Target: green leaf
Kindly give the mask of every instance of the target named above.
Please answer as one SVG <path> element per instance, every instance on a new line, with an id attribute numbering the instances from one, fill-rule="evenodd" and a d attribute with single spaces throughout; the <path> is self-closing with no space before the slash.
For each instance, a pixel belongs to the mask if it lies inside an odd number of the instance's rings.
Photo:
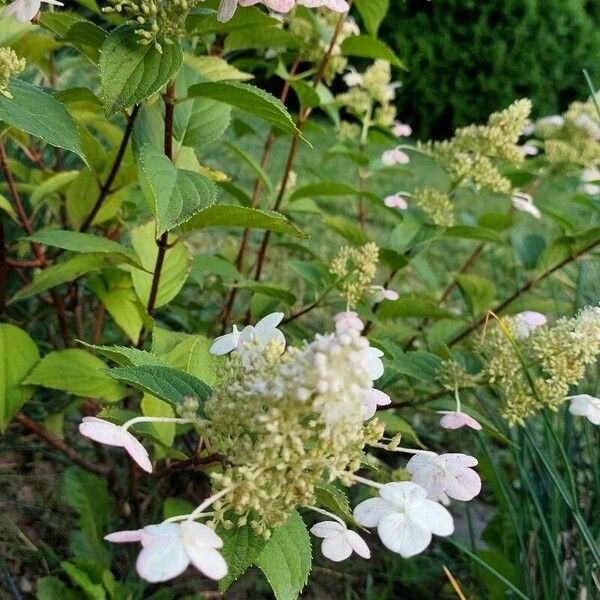
<path id="1" fill-rule="evenodd" d="M 339 196 L 356 195 L 359 193 L 351 186 L 345 183 L 339 182 L 320 182 L 322 183 L 308 184 L 297 189 L 290 195 L 290 202 L 302 198 L 320 196 Z"/>
<path id="2" fill-rule="evenodd" d="M 11 126 L 24 131 L 37 138 L 41 139 L 50 145 L 68 150 L 78 155 L 87 165 L 87 160 L 82 150 L 79 131 L 75 122 L 65 106 L 51 95 L 35 86 L 20 80 L 12 79 L 8 86 L 12 99 L 0 94 L 0 120 Z"/>
<path id="3" fill-rule="evenodd" d="M 99 269 L 107 264 L 103 257 L 95 255 L 79 255 L 47 268 L 37 273 L 34 277 L 32 283 L 17 292 L 8 303 L 11 303 L 34 296 L 59 285 L 73 280 L 88 272 Z"/>
<path id="4" fill-rule="evenodd" d="M 188 90 L 188 98 L 204 97 L 223 102 L 251 114 L 288 134 L 295 135 L 299 133 L 292 119 L 284 105 L 274 97 L 263 90 L 249 84 L 237 82 L 203 82 L 191 86 Z"/>
<path id="5" fill-rule="evenodd" d="M 219 590 L 223 592 L 251 566 L 254 564 L 267 542 L 264 537 L 255 533 L 250 526 L 246 525 L 241 527 L 234 527 L 231 529 L 226 529 L 221 526 L 216 530 L 218 534 L 224 542 L 221 552 L 227 563 L 228 567 L 228 572 L 225 578 L 219 581 Z"/>
<path id="6" fill-rule="evenodd" d="M 130 347 L 120 346 L 103 346 L 90 344 L 80 341 L 80 343 L 89 348 L 96 351 L 106 357 L 112 360 L 120 366 L 162 365 L 166 365 L 160 358 L 149 352 Z"/>
<path id="7" fill-rule="evenodd" d="M 141 45 L 134 26 L 124 25 L 112 30 L 101 48 L 99 66 L 105 111 L 110 115 L 144 101 L 162 89 L 176 74 L 183 63 L 183 53 L 178 43 L 164 44 L 160 53 L 154 44 Z"/>
<path id="8" fill-rule="evenodd" d="M 173 407 L 168 403 L 150 394 L 144 394 L 142 398 L 140 407 L 143 415 L 151 417 L 163 417 L 172 418 L 176 416 Z M 153 436 L 163 444 L 168 447 L 172 447 L 174 440 L 176 431 L 176 427 L 175 423 L 149 423 L 150 427 L 153 431 Z"/>
<path id="9" fill-rule="evenodd" d="M 465 226 L 454 226 L 446 229 L 443 234 L 443 237 L 448 238 L 454 238 L 473 239 L 500 244 L 504 243 L 503 239 L 499 236 L 497 232 L 491 229 L 483 227 Z"/>
<path id="10" fill-rule="evenodd" d="M 339 516 L 342 516 L 348 520 L 353 520 L 352 512 L 347 495 L 343 490 L 330 483 L 323 483 L 315 486 L 317 504 L 321 507 L 331 511 Z"/>
<path id="11" fill-rule="evenodd" d="M 396 415 L 388 411 L 378 411 L 377 417 L 386 427 L 386 431 L 393 436 L 399 433 L 404 437 L 410 438 L 411 442 L 424 449 L 427 448 L 421 441 L 412 427 L 408 422 Z"/>
<path id="12" fill-rule="evenodd" d="M 54 174 L 40 184 L 36 186 L 29 198 L 31 205 L 35 207 L 48 196 L 58 192 L 69 184 L 79 175 L 79 171 L 66 171 Z"/>
<path id="13" fill-rule="evenodd" d="M 293 305 L 296 301 L 296 296 L 287 289 L 286 287 L 278 285 L 252 281 L 247 282 L 239 282 L 234 286 L 240 289 L 247 289 L 253 292 L 261 294 L 284 302 L 289 305 Z"/>
<path id="14" fill-rule="evenodd" d="M 10 203 L 6 197 L 0 194 L 0 209 L 6 212 L 9 216 L 15 223 L 19 224 L 19 219 L 17 214 L 11 203 Z"/>
<path id="15" fill-rule="evenodd" d="M 247 164 L 257 177 L 265 186 L 270 193 L 273 189 L 273 185 L 265 169 L 253 158 L 251 154 L 240 148 L 238 144 L 233 144 L 225 141 L 223 144 L 227 149 L 238 157 Z"/>
<path id="16" fill-rule="evenodd" d="M 130 386 L 150 394 L 176 407 L 180 405 L 185 396 L 196 397 L 200 402 L 200 411 L 203 415 L 203 403 L 210 395 L 212 391 L 208 385 L 198 378 L 190 374 L 182 372 L 167 366 L 143 365 L 135 367 L 123 367 L 107 370 L 106 373 L 115 380 L 125 383 Z"/>
<path id="17" fill-rule="evenodd" d="M 371 36 L 376 37 L 380 26 L 385 16 L 389 9 L 390 0 L 355 0 L 355 5 L 362 19 L 366 29 Z"/>
<path id="18" fill-rule="evenodd" d="M 94 584 L 88 575 L 71 563 L 64 560 L 61 564 L 62 569 L 66 572 L 73 584 L 82 589 L 85 593 L 86 598 L 90 600 L 106 600 L 106 592 L 100 584 Z"/>
<path id="19" fill-rule="evenodd" d="M 199 73 L 207 79 L 212 81 L 235 80 L 242 81 L 252 79 L 254 76 L 250 73 L 241 71 L 219 56 L 193 56 L 189 54 L 185 56 L 185 63 L 191 66 Z"/>
<path id="20" fill-rule="evenodd" d="M 96 236 L 91 234 L 57 229 L 46 229 L 39 231 L 25 239 L 41 244 L 60 248 L 83 254 L 106 254 L 139 268 L 143 268 L 139 260 L 133 250 L 117 242 L 104 237 Z"/>
<path id="21" fill-rule="evenodd" d="M 142 265 L 148 272 L 137 270 L 132 270 L 132 279 L 135 291 L 144 306 L 147 306 L 153 279 L 152 273 L 155 268 L 158 251 L 154 233 L 154 223 L 150 222 L 131 230 L 131 238 L 132 244 L 141 261 Z M 188 277 L 191 266 L 191 255 L 186 245 L 181 242 L 166 250 L 155 306 L 158 308 L 168 303 L 179 293 Z"/>
<path id="22" fill-rule="evenodd" d="M 86 543 L 86 547 L 90 549 L 93 554 L 85 558 L 95 558 L 103 566 L 108 566 L 109 562 L 107 549 L 103 539 L 103 534 L 110 512 L 110 499 L 105 479 L 72 466 L 64 474 L 64 491 L 67 502 L 78 514 L 81 531 Z"/>
<path id="23" fill-rule="evenodd" d="M 493 306 L 493 302 L 496 294 L 496 288 L 492 281 L 480 276 L 467 274 L 461 274 L 456 276 L 455 281 L 468 306 L 470 312 L 472 316 L 477 316 L 483 313 Z"/>
<path id="24" fill-rule="evenodd" d="M 395 301 L 384 301 L 378 313 L 378 317 L 383 320 L 393 318 L 404 318 L 413 317 L 437 319 L 441 318 L 456 319 L 457 316 L 445 309 L 439 307 L 437 301 L 427 296 L 420 294 L 405 294 Z"/>
<path id="25" fill-rule="evenodd" d="M 378 59 L 386 60 L 395 66 L 403 69 L 408 70 L 404 63 L 402 62 L 391 48 L 381 40 L 365 35 L 359 35 L 346 38 L 341 45 L 342 52 L 346 56 L 354 56 L 363 58 Z"/>
<path id="26" fill-rule="evenodd" d="M 41 577 L 37 582 L 36 600 L 78 600 L 79 596 L 77 592 L 68 588 L 66 584 L 56 577 L 52 576 Z"/>
<path id="27" fill-rule="evenodd" d="M 201 211 L 184 224 L 182 230 L 189 231 L 210 227 L 240 227 L 252 229 L 266 230 L 278 233 L 288 234 L 306 240 L 310 237 L 279 213 L 233 205 L 216 205 Z"/>
<path id="28" fill-rule="evenodd" d="M 39 353 L 34 342 L 26 332 L 16 326 L 0 322 L 0 432 L 3 432 L 10 421 L 32 394 L 35 389 L 31 387 L 20 385 L 32 369 L 39 361 Z"/>
<path id="29" fill-rule="evenodd" d="M 367 235 L 354 221 L 338 215 L 325 216 L 321 221 L 328 227 L 350 242 L 355 245 L 361 245 L 366 243 L 370 240 Z"/>
<path id="30" fill-rule="evenodd" d="M 52 352 L 45 356 L 31 372 L 23 383 L 37 385 L 49 388 L 64 391 L 78 396 L 96 398 L 111 402 L 117 402 L 127 394 L 125 388 L 114 381 L 105 374 L 106 366 L 102 360 L 81 349 L 68 349 Z"/>
<path id="31" fill-rule="evenodd" d="M 314 108 L 320 106 L 321 102 L 321 98 L 315 89 L 304 80 L 291 80 L 290 85 L 294 90 L 303 108 Z"/>
<path id="32" fill-rule="evenodd" d="M 311 544 L 309 535 L 303 520 L 295 510 L 284 524 L 273 531 L 272 536 L 258 557 L 255 564 L 262 570 L 270 584 L 277 600 L 296 600 L 307 582 L 310 571 L 312 560 Z"/>
<path id="33" fill-rule="evenodd" d="M 140 149 L 137 159 L 140 182 L 145 195 L 157 219 L 157 237 L 188 220 L 199 211 L 212 205 L 216 199 L 216 189 L 213 182 L 198 173 L 177 168 L 166 155 L 149 144 Z"/>

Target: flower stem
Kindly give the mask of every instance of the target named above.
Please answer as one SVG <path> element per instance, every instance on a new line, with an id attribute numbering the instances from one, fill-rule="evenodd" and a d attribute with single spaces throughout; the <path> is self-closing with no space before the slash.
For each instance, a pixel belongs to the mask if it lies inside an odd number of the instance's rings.
<path id="1" fill-rule="evenodd" d="M 334 514 L 330 512 L 315 506 L 311 506 L 309 507 L 305 507 L 312 511 L 319 513 L 325 516 L 327 516 L 333 519 L 337 522 L 346 527 L 346 525 L 344 521 L 340 518 Z"/>
<path id="2" fill-rule="evenodd" d="M 211 496 L 201 503 L 193 512 L 188 515 L 188 520 L 194 520 L 203 513 L 203 511 L 221 498 L 229 493 L 234 490 L 236 486 L 230 486 Z"/>
<path id="3" fill-rule="evenodd" d="M 192 421 L 188 419 L 182 418 L 158 417 L 147 417 L 136 417 L 131 419 L 123 424 L 122 427 L 124 430 L 128 430 L 132 425 L 139 423 L 149 422 L 154 423 L 176 423 L 181 424 L 192 423 Z"/>
<path id="4" fill-rule="evenodd" d="M 344 475 L 348 475 L 351 479 L 358 483 L 361 483 L 374 488 L 379 489 L 383 487 L 383 484 L 378 483 L 368 479 L 362 477 L 352 473 L 344 473 Z"/>

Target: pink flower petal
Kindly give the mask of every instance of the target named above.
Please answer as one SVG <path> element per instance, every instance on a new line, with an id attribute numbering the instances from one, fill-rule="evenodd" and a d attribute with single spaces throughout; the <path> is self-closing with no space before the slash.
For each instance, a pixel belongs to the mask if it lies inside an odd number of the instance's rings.
<path id="1" fill-rule="evenodd" d="M 220 553 L 215 548 L 200 548 L 194 543 L 187 545 L 187 550 L 190 560 L 194 567 L 210 579 L 218 581 L 227 575 L 228 571 L 228 567 L 226 562 Z"/>
<path id="2" fill-rule="evenodd" d="M 140 542 L 142 537 L 142 530 L 124 530 L 111 533 L 105 536 L 104 540 L 114 543 L 121 543 Z"/>
<path id="3" fill-rule="evenodd" d="M 482 429 L 482 426 L 472 417 L 462 412 L 447 412 L 440 420 L 440 425 L 444 428 L 454 430 L 466 426 L 478 431 Z"/>
<path id="4" fill-rule="evenodd" d="M 152 463 L 149 457 L 148 451 L 144 447 L 136 438 L 130 435 L 123 447 L 140 468 L 149 473 L 153 471 Z"/>

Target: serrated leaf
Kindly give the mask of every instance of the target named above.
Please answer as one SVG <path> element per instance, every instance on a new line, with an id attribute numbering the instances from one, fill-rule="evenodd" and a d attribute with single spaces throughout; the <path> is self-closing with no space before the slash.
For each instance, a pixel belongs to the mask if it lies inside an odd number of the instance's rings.
<path id="1" fill-rule="evenodd" d="M 0 120 L 12 127 L 23 130 L 31 135 L 40 139 L 53 146 L 65 149 L 76 154 L 87 164 L 87 159 L 83 152 L 78 127 L 65 106 L 51 95 L 36 86 L 14 78 L 8 85 L 12 98 L 0 94 Z"/>
<path id="2" fill-rule="evenodd" d="M 106 113 L 110 115 L 144 101 L 162 89 L 176 74 L 183 63 L 183 53 L 178 43 L 164 44 L 160 53 L 154 44 L 141 45 L 134 26 L 124 25 L 112 30 L 101 48 L 99 66 L 103 97 Z"/>
<path id="3" fill-rule="evenodd" d="M 125 396 L 126 389 L 105 374 L 106 364 L 100 359 L 81 349 L 66 349 L 52 352 L 44 357 L 29 374 L 23 383 L 31 385 L 38 385 L 51 389 L 59 390 L 82 397 L 98 398 L 110 402 L 117 402 Z"/>
<path id="4" fill-rule="evenodd" d="M 122 261 L 142 269 L 143 268 L 137 256 L 133 250 L 117 242 L 104 237 L 96 236 L 91 234 L 57 229 L 47 229 L 39 231 L 24 239 L 46 245 L 84 254 L 103 254 L 112 256 Z"/>
<path id="5" fill-rule="evenodd" d="M 185 63 L 188 64 L 203 76 L 212 81 L 222 81 L 229 80 L 246 81 L 254 78 L 253 74 L 241 71 L 219 56 L 194 56 L 189 54 L 185 56 Z"/>
<path id="6" fill-rule="evenodd" d="M 156 149 L 151 145 L 147 145 L 140 149 L 137 159 L 140 183 L 146 197 L 157 219 L 157 237 L 190 219 L 193 215 L 213 204 L 216 199 L 216 189 L 213 182 L 198 173 L 177 168 L 165 154 Z"/>
<path id="7" fill-rule="evenodd" d="M 143 391 L 165 401 L 174 407 L 179 406 L 185 397 L 189 396 L 197 398 L 200 403 L 200 413 L 203 414 L 203 403 L 210 395 L 212 391 L 208 385 L 198 378 L 192 375 L 166 366 L 143 365 L 135 367 L 121 367 L 105 371 L 107 375 L 116 380 Z"/>
<path id="8" fill-rule="evenodd" d="M 406 66 L 389 46 L 385 42 L 367 35 L 350 36 L 344 40 L 341 45 L 342 53 L 346 56 L 353 56 L 365 58 L 386 60 L 395 66 L 403 69 L 408 70 Z"/>
<path id="9" fill-rule="evenodd" d="M 79 343 L 95 351 L 112 360 L 120 366 L 162 365 L 165 366 L 165 364 L 160 358 L 149 352 L 130 347 L 118 346 L 106 346 L 90 344 L 79 340 Z"/>
<path id="10" fill-rule="evenodd" d="M 254 564 L 267 542 L 265 538 L 255 533 L 249 525 L 227 529 L 220 527 L 216 530 L 218 534 L 224 542 L 221 552 L 227 563 L 228 567 L 228 572 L 226 576 L 219 581 L 219 590 L 223 592 L 251 566 Z"/>
<path id="11" fill-rule="evenodd" d="M 34 296 L 63 283 L 70 281 L 88 272 L 99 269 L 107 264 L 103 257 L 95 255 L 79 255 L 47 268 L 35 275 L 32 283 L 22 289 L 18 292 L 10 299 L 9 303 L 11 303 Z"/>
<path id="12" fill-rule="evenodd" d="M 323 483 L 315 486 L 317 504 L 321 507 L 331 511 L 339 516 L 343 516 L 346 520 L 353 520 L 352 513 L 347 495 L 343 490 L 330 483 Z"/>
<path id="13" fill-rule="evenodd" d="M 40 359 L 36 345 L 29 335 L 23 330 L 11 324 L 1 323 L 0 328 L 0 432 L 3 432 L 9 422 L 33 393 L 33 387 L 21 385 L 23 381 Z"/>
<path id="14" fill-rule="evenodd" d="M 259 555 L 255 563 L 265 575 L 271 586 L 277 600 L 296 600 L 307 582 L 312 562 L 312 555 L 310 538 L 306 526 L 298 513 L 294 511 L 284 525 L 277 528 L 273 531 L 270 539 Z"/>
<path id="15" fill-rule="evenodd" d="M 253 115 L 267 122 L 274 127 L 292 135 L 299 133 L 292 119 L 284 105 L 274 97 L 263 90 L 248 84 L 237 82 L 203 82 L 191 86 L 188 90 L 188 98 L 204 97 L 223 102 Z"/>
<path id="16" fill-rule="evenodd" d="M 184 224 L 181 229 L 188 232 L 197 229 L 212 227 L 240 227 L 252 229 L 268 230 L 273 232 L 288 234 L 306 240 L 310 237 L 279 213 L 272 212 L 234 205 L 215 205 L 201 211 Z"/>

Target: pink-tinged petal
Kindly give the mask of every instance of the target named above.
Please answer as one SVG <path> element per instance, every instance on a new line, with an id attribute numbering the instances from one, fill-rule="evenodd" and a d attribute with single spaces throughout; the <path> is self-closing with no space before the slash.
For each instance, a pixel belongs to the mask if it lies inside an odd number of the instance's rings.
<path id="1" fill-rule="evenodd" d="M 381 498 L 370 498 L 360 503 L 354 508 L 353 515 L 356 521 L 361 525 L 365 527 L 375 527 L 383 517 L 394 511 L 394 506 L 387 502 Z"/>
<path id="2" fill-rule="evenodd" d="M 380 358 L 385 354 L 382 351 L 373 347 L 369 347 L 364 350 L 365 365 L 371 379 L 376 380 L 380 378 L 384 373 L 385 368 Z"/>
<path id="3" fill-rule="evenodd" d="M 223 548 L 223 541 L 213 529 L 203 524 L 190 521 L 183 521 L 181 524 L 181 531 L 183 536 L 188 540 L 193 540 L 198 547 L 217 549 Z"/>
<path id="4" fill-rule="evenodd" d="M 217 18 L 219 22 L 227 22 L 232 18 L 235 13 L 237 8 L 238 2 L 237 0 L 221 0 L 220 4 L 218 9 Z"/>
<path id="5" fill-rule="evenodd" d="M 458 469 L 448 468 L 449 474 L 446 487 L 445 492 L 449 497 L 461 501 L 470 501 L 481 492 L 481 480 L 477 472 L 469 468 L 462 468 Z"/>
<path id="6" fill-rule="evenodd" d="M 462 412 L 448 412 L 440 419 L 440 425 L 444 428 L 452 430 L 466 426 L 478 431 L 482 429 L 482 427 L 479 422 L 467 414 Z"/>
<path id="7" fill-rule="evenodd" d="M 104 420 L 93 417 L 84 417 L 79 426 L 79 430 L 80 434 L 92 440 L 106 445 L 118 447 L 124 447 L 130 435 L 129 433 L 119 426 Z"/>
<path id="8" fill-rule="evenodd" d="M 31 21 L 39 12 L 41 7 L 41 0 L 25 0 L 21 10 L 16 14 L 16 21 L 24 23 Z"/>
<path id="9" fill-rule="evenodd" d="M 111 533 L 105 536 L 104 535 L 104 540 L 114 543 L 121 543 L 140 542 L 142 537 L 142 530 L 124 530 Z"/>
<path id="10" fill-rule="evenodd" d="M 179 540 L 181 537 L 181 527 L 179 523 L 167 522 L 146 526 L 142 529 L 141 540 L 142 546 L 147 546 L 158 540 L 169 539 Z"/>
<path id="11" fill-rule="evenodd" d="M 264 4 L 271 10 L 277 12 L 286 13 L 293 9 L 295 5 L 295 0 L 263 0 Z"/>
<path id="12" fill-rule="evenodd" d="M 16 0 L 7 6 L 6 6 L 2 13 L 3 17 L 14 15 L 21 12 L 23 9 L 25 0 Z"/>
<path id="13" fill-rule="evenodd" d="M 428 497 L 437 500 L 446 489 L 447 481 L 447 477 L 443 465 L 440 461 L 439 457 L 430 455 L 420 454 L 412 457 L 407 464 L 406 469 L 411 475 L 412 482 L 422 487 L 426 492 Z"/>
<path id="14" fill-rule="evenodd" d="M 154 541 L 143 548 L 138 557 L 136 563 L 136 569 L 139 575 L 148 582 L 154 583 L 167 581 L 176 577 L 183 573 L 190 564 L 190 559 L 182 543 L 180 538 L 162 538 Z"/>
<path id="15" fill-rule="evenodd" d="M 358 534 L 354 531 L 348 530 L 346 534 L 346 538 L 355 553 L 364 558 L 369 559 L 371 555 L 370 550 L 367 544 L 363 538 Z"/>
<path id="16" fill-rule="evenodd" d="M 322 538 L 326 538 L 337 535 L 344 532 L 346 528 L 338 522 L 334 521 L 324 521 L 315 524 L 310 530 L 311 533 L 316 536 Z"/>
<path id="17" fill-rule="evenodd" d="M 57 0 L 42 0 L 40 1 L 45 3 L 57 6 L 64 6 L 64 3 Z"/>
<path id="18" fill-rule="evenodd" d="M 388 549 L 401 555 L 402 557 L 407 558 L 418 554 L 427 548 L 431 541 L 432 535 L 429 530 L 420 526 L 411 520 L 407 519 L 405 514 L 395 512 L 383 518 L 379 523 L 377 528 L 379 536 L 382 542 Z"/>
<path id="19" fill-rule="evenodd" d="M 352 553 L 352 548 L 346 537 L 343 533 L 338 533 L 337 535 L 325 538 L 321 545 L 321 551 L 325 557 L 335 562 L 340 562 L 350 557 Z"/>
<path id="20" fill-rule="evenodd" d="M 412 507 L 410 511 L 409 518 L 414 522 L 428 529 L 433 533 L 440 536 L 447 536 L 453 533 L 454 529 L 453 519 L 449 511 L 443 506 L 437 502 L 426 499 L 421 503 Z"/>
<path id="21" fill-rule="evenodd" d="M 152 463 L 149 457 L 148 451 L 144 447 L 134 436 L 130 435 L 123 446 L 123 447 L 140 468 L 149 473 L 153 471 Z"/>
<path id="22" fill-rule="evenodd" d="M 475 457 L 468 455 L 460 453 L 446 453 L 439 456 L 439 458 L 442 462 L 442 463 L 448 467 L 473 467 L 477 465 L 478 461 Z"/>
<path id="23" fill-rule="evenodd" d="M 395 290 L 384 289 L 382 293 L 383 294 L 383 298 L 390 301 L 395 301 L 399 299 L 399 295 L 398 292 L 394 291 Z"/>
<path id="24" fill-rule="evenodd" d="M 193 548 L 188 547 L 188 553 L 192 565 L 208 578 L 218 581 L 227 575 L 228 567 L 226 562 L 218 550 L 211 548 L 199 548 L 194 546 Z"/>

